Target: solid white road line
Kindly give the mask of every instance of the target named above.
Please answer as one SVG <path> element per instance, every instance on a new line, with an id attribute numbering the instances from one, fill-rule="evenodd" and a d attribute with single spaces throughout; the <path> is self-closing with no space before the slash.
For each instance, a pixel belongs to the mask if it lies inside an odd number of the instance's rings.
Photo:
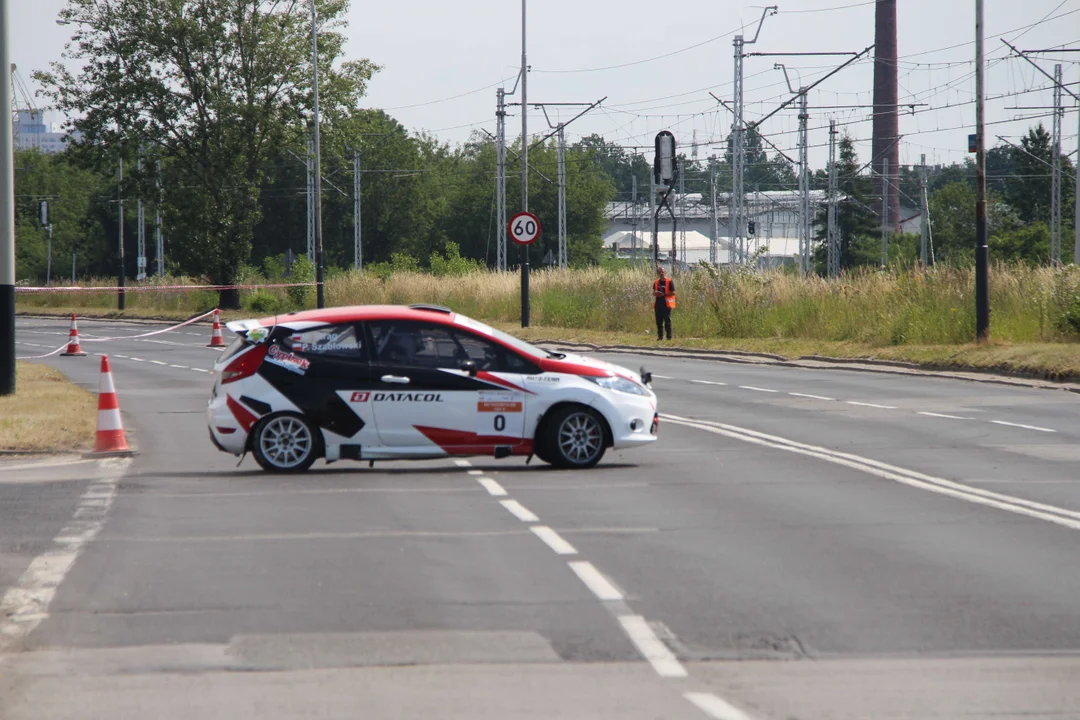
<path id="1" fill-rule="evenodd" d="M 739 386 L 740 389 L 743 389 L 753 391 L 771 393 L 778 393 L 779 391 L 771 389 L 762 388 L 754 386 Z"/>
<path id="2" fill-rule="evenodd" d="M 478 476 L 483 475 L 483 471 L 476 469 L 471 469 L 467 471 L 467 474 L 474 476 Z"/>
<path id="3" fill-rule="evenodd" d="M 578 550 L 549 527 L 545 526 L 533 526 L 529 529 L 555 552 L 560 555 L 576 555 Z"/>
<path id="4" fill-rule="evenodd" d="M 712 693 L 688 692 L 683 696 L 705 713 L 716 720 L 751 720 L 749 716 Z"/>
<path id="5" fill-rule="evenodd" d="M 624 595 L 589 562 L 585 561 L 576 561 L 568 563 L 570 567 L 586 586 L 599 599 L 605 601 L 623 600 Z"/>
<path id="6" fill-rule="evenodd" d="M 461 459 L 453 459 L 453 463 L 459 467 L 471 467 L 471 462 L 467 460 Z"/>
<path id="7" fill-rule="evenodd" d="M 834 398 L 809 394 L 794 392 L 787 393 L 792 396 L 813 399 L 827 401 L 834 401 Z"/>
<path id="8" fill-rule="evenodd" d="M 672 652 L 656 635 L 642 616 L 638 615 L 620 615 L 618 619 L 627 635 L 640 652 L 661 677 L 669 678 L 686 677 L 688 673 Z"/>
<path id="9" fill-rule="evenodd" d="M 519 519 L 523 522 L 536 522 L 540 519 L 516 500 L 501 500 L 500 504 Z"/>
<path id="10" fill-rule="evenodd" d="M 666 421 L 759 445 L 810 456 L 913 487 L 1061 525 L 1073 529 L 1080 530 L 1080 512 L 990 491 L 935 477 L 856 455 L 807 444 L 735 426 L 662 414 Z"/>
<path id="11" fill-rule="evenodd" d="M 0 653 L 4 652 L 9 644 L 24 638 L 49 616 L 48 609 L 60 585 L 85 546 L 95 538 L 104 526 L 114 496 L 119 478 L 130 461 L 101 461 L 101 467 L 110 471 L 110 476 L 93 482 L 82 495 L 74 517 L 62 528 L 54 539 L 52 547 L 34 559 L 16 582 L 0 599 Z"/>
<path id="12" fill-rule="evenodd" d="M 874 408 L 881 409 L 897 409 L 897 406 L 890 406 L 871 403 L 862 402 L 854 401 L 846 401 L 846 403 L 857 406 Z"/>
<path id="13" fill-rule="evenodd" d="M 991 420 L 992 423 L 1000 425 L 1020 428 L 1049 433 L 1055 433 L 1057 430 L 1035 426 L 1028 425 L 997 420 Z"/>
<path id="14" fill-rule="evenodd" d="M 656 374 L 653 374 L 652 377 L 660 379 L 675 379 L 674 377 Z"/>
<path id="15" fill-rule="evenodd" d="M 975 419 L 965 417 L 946 414 L 923 411 L 919 411 L 917 414 L 925 416 L 949 419 L 966 420 L 970 420 Z"/>
<path id="16" fill-rule="evenodd" d="M 503 496 L 508 495 L 506 491 L 499 483 L 492 479 L 484 477 L 480 477 L 477 481 L 491 496 Z"/>
<path id="17" fill-rule="evenodd" d="M 725 386 L 728 384 L 724 382 L 709 381 L 705 380 L 691 380 L 690 382 L 692 383 L 710 385 L 721 386 Z"/>

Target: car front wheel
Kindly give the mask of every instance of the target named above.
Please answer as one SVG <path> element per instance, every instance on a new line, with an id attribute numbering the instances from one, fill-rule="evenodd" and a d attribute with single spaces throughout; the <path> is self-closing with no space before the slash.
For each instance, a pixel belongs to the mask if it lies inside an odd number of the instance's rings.
<path id="1" fill-rule="evenodd" d="M 282 473 L 303 471 L 308 469 L 318 456 L 318 436 L 312 426 L 301 415 L 283 414 L 271 417 L 259 423 L 254 432 L 252 440 L 252 449 L 255 460 L 265 471 Z"/>
<path id="2" fill-rule="evenodd" d="M 588 468 L 596 465 L 602 458 L 606 450 L 606 432 L 603 418 L 595 411 L 590 408 L 582 406 L 569 406 L 556 409 L 546 426 L 543 440 L 544 448 L 542 459 L 557 467 L 568 468 Z"/>

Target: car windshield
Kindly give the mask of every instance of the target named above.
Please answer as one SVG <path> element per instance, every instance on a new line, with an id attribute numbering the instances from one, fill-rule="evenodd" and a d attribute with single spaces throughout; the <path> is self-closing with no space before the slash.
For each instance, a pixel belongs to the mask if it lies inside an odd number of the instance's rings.
<path id="1" fill-rule="evenodd" d="M 540 359 L 545 358 L 558 358 L 565 357 L 564 354 L 547 351 L 511 335 L 468 317 L 458 314 L 455 319 L 458 324 L 483 333 L 527 356 Z"/>

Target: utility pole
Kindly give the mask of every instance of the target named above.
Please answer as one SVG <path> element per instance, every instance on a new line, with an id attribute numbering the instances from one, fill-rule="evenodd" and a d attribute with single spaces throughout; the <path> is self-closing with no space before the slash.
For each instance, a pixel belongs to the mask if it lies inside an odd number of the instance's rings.
<path id="1" fill-rule="evenodd" d="M 889 164 L 887 156 L 882 162 L 882 182 L 881 186 L 883 195 L 882 198 L 882 249 L 881 264 L 883 270 L 888 267 L 888 241 L 889 219 L 889 197 L 890 193 L 889 176 Z"/>
<path id="2" fill-rule="evenodd" d="M 802 276 L 810 273 L 810 260 L 811 228 L 809 182 L 808 145 L 808 100 L 806 90 L 804 86 L 800 91 L 800 110 L 799 114 L 800 142 L 800 175 L 799 179 L 800 191 L 800 269 Z"/>
<path id="3" fill-rule="evenodd" d="M 567 269 L 567 238 L 566 215 L 566 168 L 564 123 L 559 123 L 557 130 L 558 143 L 557 147 L 558 165 L 558 265 L 560 269 Z"/>
<path id="4" fill-rule="evenodd" d="M 124 240 L 124 221 L 123 198 L 123 158 L 120 157 L 118 163 L 118 251 L 119 255 L 118 270 L 118 310 L 124 310 L 126 305 L 125 290 L 125 263 Z"/>
<path id="5" fill-rule="evenodd" d="M 313 113 L 314 139 L 314 193 L 315 215 L 315 251 L 317 302 L 317 309 L 325 308 L 323 238 L 321 209 L 321 162 L 318 63 L 317 22 L 315 0 L 311 0 L 312 45 Z"/>
<path id="6" fill-rule="evenodd" d="M 14 143 L 12 113 L 12 79 L 10 57 L 8 0 L 0 0 L 0 396 L 14 395 L 16 388 L 15 335 L 15 217 L 14 194 L 14 166 L 13 157 Z"/>
<path id="7" fill-rule="evenodd" d="M 632 229 L 631 242 L 631 255 L 636 263 L 637 258 L 639 215 L 637 204 L 637 178 L 635 174 L 632 176 L 631 211 L 632 215 L 631 224 Z"/>
<path id="8" fill-rule="evenodd" d="M 717 158 L 715 154 L 710 157 L 709 163 L 710 169 L 710 194 L 711 224 L 710 253 L 709 261 L 711 265 L 715 267 L 718 263 L 719 240 L 718 191 L 717 185 L 718 167 Z"/>
<path id="9" fill-rule="evenodd" d="M 143 162 L 142 161 L 142 145 L 140 144 L 137 157 L 137 170 L 139 185 L 137 199 L 137 274 L 136 279 L 140 281 L 145 280 L 147 266 L 144 205 L 141 195 Z"/>
<path id="10" fill-rule="evenodd" d="M 1062 66 L 1059 62 L 1054 68 L 1054 78 L 1055 82 L 1053 98 L 1054 102 L 1052 129 L 1052 148 L 1051 152 L 1052 176 L 1050 232 L 1050 242 L 1051 266 L 1061 266 L 1062 244 L 1062 219 L 1061 196 L 1062 184 L 1061 151 L 1062 123 L 1064 112 L 1062 101 Z"/>
<path id="11" fill-rule="evenodd" d="M 733 180 L 730 207 L 731 243 L 733 248 L 740 248 L 732 256 L 732 265 L 734 265 L 741 249 L 745 236 L 745 201 L 743 177 L 745 160 L 744 133 L 744 107 L 743 103 L 744 89 L 744 46 L 756 43 L 764 21 L 770 10 L 774 15 L 779 8 L 775 5 L 764 8 L 754 39 L 746 41 L 742 34 L 736 35 L 733 41 L 735 66 L 734 71 L 732 143 L 732 156 Z M 741 263 L 743 258 L 738 258 Z"/>
<path id="12" fill-rule="evenodd" d="M 984 0 L 975 0 L 976 62 L 976 194 L 976 239 L 975 258 L 976 274 L 975 283 L 976 305 L 976 337 L 979 342 L 988 341 L 990 332 L 989 283 L 988 279 L 989 259 L 989 250 L 987 242 L 985 125 L 984 110 L 985 81 L 984 18 Z"/>
<path id="13" fill-rule="evenodd" d="M 158 198 L 155 207 L 156 260 L 157 268 L 157 274 L 160 278 L 165 276 L 164 245 L 162 231 L 162 220 L 163 190 L 161 174 L 161 161 L 156 159 L 155 164 L 156 185 L 158 192 Z"/>
<path id="14" fill-rule="evenodd" d="M 307 140 L 306 172 L 307 182 L 306 192 L 307 210 L 307 254 L 308 260 L 314 263 L 315 259 L 314 222 L 314 188 L 312 176 L 313 172 L 313 143 L 310 135 Z"/>
<path id="15" fill-rule="evenodd" d="M 522 179 L 521 183 L 522 203 L 522 211 L 528 211 L 528 148 L 527 121 L 528 114 L 527 93 L 527 75 L 528 71 L 527 60 L 527 0 L 522 0 L 522 46 L 520 76 L 522 89 L 521 116 L 522 123 L 521 136 Z M 530 322 L 529 289 L 529 246 L 524 244 L 521 248 L 521 324 L 523 328 L 529 326 Z"/>
<path id="16" fill-rule="evenodd" d="M 922 153 L 921 157 L 920 174 L 920 201 L 921 209 L 920 232 L 920 263 L 923 268 L 929 267 L 929 246 L 928 242 L 929 236 L 928 229 L 929 214 L 928 207 L 926 155 Z"/>
<path id="17" fill-rule="evenodd" d="M 686 263 L 686 218 L 685 214 L 686 204 L 685 179 L 685 163 L 684 158 L 679 157 L 679 196 L 680 218 L 679 241 L 679 254 Z M 674 268 L 676 253 L 675 255 L 673 246 L 673 273 L 675 268 Z"/>
<path id="18" fill-rule="evenodd" d="M 361 220 L 362 216 L 361 193 L 361 162 L 359 150 L 353 150 L 353 197 L 354 205 L 353 209 L 354 221 L 354 270 L 362 272 L 362 227 Z"/>
<path id="19" fill-rule="evenodd" d="M 834 278 L 840 275 L 840 248 L 837 230 L 837 181 L 838 177 L 836 164 L 837 138 L 836 122 L 833 118 L 830 122 L 829 139 L 829 164 L 828 168 L 829 176 L 827 219 L 827 254 L 828 276 Z"/>
<path id="20" fill-rule="evenodd" d="M 507 269 L 507 235 L 506 198 L 506 126 L 505 89 L 500 87 L 497 91 L 497 109 L 496 114 L 497 120 L 496 141 L 497 171 L 496 175 L 497 241 L 496 270 L 504 273 Z"/>

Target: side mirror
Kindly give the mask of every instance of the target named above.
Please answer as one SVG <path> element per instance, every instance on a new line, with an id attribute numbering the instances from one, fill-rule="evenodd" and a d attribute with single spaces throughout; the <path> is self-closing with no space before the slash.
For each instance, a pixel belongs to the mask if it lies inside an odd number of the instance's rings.
<path id="1" fill-rule="evenodd" d="M 465 360 L 460 363 L 460 369 L 467 372 L 470 377 L 476 377 L 478 372 L 476 363 L 471 360 Z"/>
<path id="2" fill-rule="evenodd" d="M 652 377 L 652 373 L 646 370 L 644 366 L 640 367 L 640 375 L 643 383 L 647 386 L 651 386 Z"/>

